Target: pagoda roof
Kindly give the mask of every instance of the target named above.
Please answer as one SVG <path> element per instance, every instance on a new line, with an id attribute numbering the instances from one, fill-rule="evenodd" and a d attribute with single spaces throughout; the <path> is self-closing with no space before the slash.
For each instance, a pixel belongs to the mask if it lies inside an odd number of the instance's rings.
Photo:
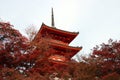
<path id="1" fill-rule="evenodd" d="M 71 52 L 70 54 L 66 53 L 68 54 L 63 53 L 65 54 L 60 53 L 60 54 L 65 56 L 65 55 L 70 57 L 68 58 L 71 58 L 83 48 L 81 47 L 76 47 L 64 45 L 50 42 L 50 44 L 49 42 L 50 46 L 52 46 L 54 48 L 58 49 L 62 51 L 66 51 L 66 50 Z"/>
<path id="2" fill-rule="evenodd" d="M 43 23 L 42 24 L 40 30 L 39 30 L 37 35 L 36 35 L 34 39 L 38 37 L 37 36 L 43 35 L 45 32 L 46 31 L 50 32 L 48 33 L 54 33 L 52 34 L 58 35 L 63 37 L 64 35 L 64 37 L 70 39 L 66 42 L 69 43 L 80 33 L 78 32 L 71 32 L 59 29 L 56 29 L 58 28 L 48 26 Z"/>
<path id="3" fill-rule="evenodd" d="M 54 32 L 67 34 L 65 35 L 70 35 L 73 36 L 71 35 L 76 36 L 80 33 L 78 32 L 71 32 L 59 29 L 58 29 L 55 27 L 48 26 L 43 23 L 42 24 L 41 28 L 42 27 L 43 27 L 48 30 L 52 30 Z"/>

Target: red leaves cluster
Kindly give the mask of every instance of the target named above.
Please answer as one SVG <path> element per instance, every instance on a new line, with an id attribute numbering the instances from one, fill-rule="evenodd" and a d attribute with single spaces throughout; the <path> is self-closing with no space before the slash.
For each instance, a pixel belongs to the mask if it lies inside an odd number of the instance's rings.
<path id="1" fill-rule="evenodd" d="M 13 26 L 8 23 L 0 22 L 0 80 L 16 80 L 14 79 L 22 80 L 47 80 L 55 78 L 55 77 L 67 80 L 69 79 L 76 80 L 97 80 L 101 78 L 104 80 L 111 80 L 110 77 L 116 76 L 115 80 L 119 80 L 118 79 L 120 75 L 120 43 L 119 41 L 115 41 L 109 40 L 109 43 L 107 44 L 102 44 L 101 47 L 98 47 L 94 48 L 92 56 L 83 62 L 71 62 L 64 64 L 51 63 L 48 59 L 48 55 L 49 57 L 51 55 L 49 49 L 50 47 L 45 39 L 41 41 L 40 45 L 37 43 L 30 42 L 16 30 L 13 27 Z M 53 51 L 54 53 L 54 50 L 50 50 Z"/>
<path id="2" fill-rule="evenodd" d="M 41 80 L 39 79 L 45 80 L 40 74 L 34 71 L 33 70 L 31 74 L 30 72 L 32 67 L 36 64 L 37 60 L 39 60 L 40 56 L 39 56 L 41 52 L 41 50 L 37 50 L 41 48 L 36 48 L 36 44 L 35 46 L 33 42 L 33 44 L 28 41 L 28 39 L 21 35 L 19 31 L 15 30 L 12 25 L 9 24 L 11 23 L 8 23 L 0 22 L 0 80 L 12 80 L 16 79 L 21 80 Z M 10 73 L 10 75 L 7 75 L 7 73 Z M 36 76 L 34 75 L 35 73 L 36 75 Z"/>
<path id="3" fill-rule="evenodd" d="M 92 55 L 94 59 L 99 59 L 98 61 L 99 69 L 100 67 L 99 72 L 102 73 L 98 76 L 106 76 L 110 74 L 115 73 L 120 75 L 120 41 L 113 41 L 110 39 L 108 44 L 102 44 L 101 47 L 97 48 L 96 47 L 93 51 L 93 55 Z"/>

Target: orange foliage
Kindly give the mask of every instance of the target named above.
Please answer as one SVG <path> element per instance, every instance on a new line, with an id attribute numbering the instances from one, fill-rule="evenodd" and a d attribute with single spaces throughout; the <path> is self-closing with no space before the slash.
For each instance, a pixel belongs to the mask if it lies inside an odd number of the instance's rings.
<path id="1" fill-rule="evenodd" d="M 83 58 L 84 62 L 69 61 L 65 60 L 63 56 L 54 56 L 50 54 L 51 45 L 50 47 L 47 42 L 48 40 L 48 38 L 41 39 L 40 44 L 39 44 L 35 42 L 30 42 L 24 37 L 8 23 L 0 22 L 0 80 L 44 80 L 55 80 L 55 78 L 66 80 L 70 79 L 73 80 L 113 80 L 109 78 L 113 77 L 111 76 L 116 76 L 116 78 L 114 77 L 114 80 L 118 80 L 118 79 L 120 75 L 120 42 L 114 41 L 116 42 L 111 42 L 108 44 L 102 44 L 102 46 L 101 48 L 97 48 L 97 46 L 93 51 L 93 53 L 90 58 L 84 59 Z M 51 61 L 53 58 L 57 58 L 56 62 L 55 63 Z M 48 56 L 52 56 L 50 57 L 48 59 Z M 60 59 L 62 59 L 61 61 L 60 63 Z M 53 52 L 55 51 L 53 50 L 52 50 Z M 63 59 L 64 63 L 62 61 Z"/>
<path id="2" fill-rule="evenodd" d="M 113 41 L 110 39 L 108 44 L 104 44 L 104 43 L 100 46 L 102 47 L 96 48 L 95 49 L 94 48 L 92 57 L 94 60 L 99 59 L 98 62 L 97 66 L 98 64 L 99 66 L 99 74 L 100 72 L 99 76 L 105 76 L 111 74 L 115 72 L 120 76 L 120 42 L 118 41 Z"/>

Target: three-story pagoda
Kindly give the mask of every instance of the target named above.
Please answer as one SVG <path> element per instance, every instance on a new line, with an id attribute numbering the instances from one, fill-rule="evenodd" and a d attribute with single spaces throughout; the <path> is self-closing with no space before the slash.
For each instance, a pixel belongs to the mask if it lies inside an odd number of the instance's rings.
<path id="1" fill-rule="evenodd" d="M 48 60 L 50 60 L 50 61 L 59 63 L 60 62 L 64 62 L 62 63 L 70 61 L 73 56 L 79 52 L 82 48 L 83 47 L 77 47 L 69 46 L 69 45 L 79 33 L 80 32 L 71 32 L 63 30 L 57 29 L 55 26 L 54 22 L 53 9 L 52 10 L 52 25 L 50 26 L 48 26 L 43 23 L 42 23 L 41 27 L 38 32 L 34 39 L 32 40 L 35 42 L 39 44 L 41 41 L 41 45 L 43 40 L 44 41 L 45 40 L 47 44 L 51 47 L 45 52 L 50 53 L 50 57 L 49 55 Z"/>

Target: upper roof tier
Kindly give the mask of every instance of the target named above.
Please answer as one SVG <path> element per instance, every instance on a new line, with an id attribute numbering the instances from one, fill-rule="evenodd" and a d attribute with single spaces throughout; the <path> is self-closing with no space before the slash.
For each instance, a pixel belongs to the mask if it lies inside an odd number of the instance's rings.
<path id="1" fill-rule="evenodd" d="M 35 36 L 34 40 L 38 40 L 38 38 L 43 37 L 49 37 L 55 40 L 58 40 L 68 44 L 80 33 L 78 32 L 70 32 L 58 29 L 57 28 L 48 26 L 43 23 L 42 24 L 40 30 L 39 30 L 37 35 Z"/>

